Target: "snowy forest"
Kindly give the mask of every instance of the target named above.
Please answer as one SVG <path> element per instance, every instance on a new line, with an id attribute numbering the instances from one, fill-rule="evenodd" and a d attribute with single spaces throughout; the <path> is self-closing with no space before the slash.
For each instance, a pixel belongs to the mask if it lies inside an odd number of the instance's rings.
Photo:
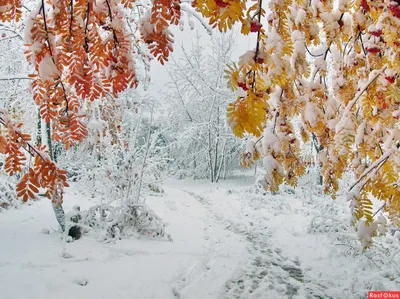
<path id="1" fill-rule="evenodd" d="M 328 299 L 400 298 L 400 0 L 0 0 L 0 299 L 84 298 L 169 299 Z"/>

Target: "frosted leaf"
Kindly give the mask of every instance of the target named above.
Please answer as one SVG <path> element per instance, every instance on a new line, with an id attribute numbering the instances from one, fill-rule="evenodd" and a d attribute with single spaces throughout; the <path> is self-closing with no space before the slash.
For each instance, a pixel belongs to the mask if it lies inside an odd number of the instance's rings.
<path id="1" fill-rule="evenodd" d="M 304 111 L 304 119 L 309 122 L 311 126 L 314 126 L 316 122 L 317 118 L 317 117 L 314 105 L 310 102 L 307 102 Z"/>
<path id="2" fill-rule="evenodd" d="M 55 78 L 60 76 L 60 74 L 56 66 L 53 61 L 53 59 L 49 56 L 45 56 L 41 61 L 39 64 L 39 74 L 40 78 L 46 81 L 51 81 Z"/>
<path id="3" fill-rule="evenodd" d="M 108 8 L 105 0 L 95 0 L 94 2 L 93 9 L 96 14 L 105 13 L 109 12 L 108 11 Z"/>
<path id="4" fill-rule="evenodd" d="M 248 140 L 246 146 L 246 152 L 249 153 L 253 153 L 253 152 L 255 148 L 255 142 L 252 140 Z"/>
<path id="5" fill-rule="evenodd" d="M 4 13 L 9 11 L 10 9 L 11 11 L 12 5 L 10 4 L 6 4 L 8 5 L 1 5 L 0 8 L 0 13 Z"/>
<path id="6" fill-rule="evenodd" d="M 262 147 L 264 151 L 265 154 L 275 152 L 279 152 L 280 150 L 280 144 L 278 139 L 274 133 L 269 129 L 268 129 L 264 131 L 262 142 Z"/>
<path id="7" fill-rule="evenodd" d="M 251 50 L 248 51 L 239 57 L 239 66 L 249 65 L 253 65 L 255 63 L 254 59 L 255 55 L 255 51 Z"/>
<path id="8" fill-rule="evenodd" d="M 358 145 L 362 143 L 364 138 L 365 126 L 366 128 L 365 122 L 364 122 L 358 127 L 357 132 L 355 139 L 356 144 Z"/>
<path id="9" fill-rule="evenodd" d="M 319 56 L 321 57 L 316 58 L 314 62 L 314 65 L 317 69 L 322 70 L 326 70 L 327 68 L 327 63 L 325 59 L 324 60 L 324 56 Z"/>
<path id="10" fill-rule="evenodd" d="M 372 242 L 372 238 L 376 232 L 377 228 L 377 223 L 371 223 L 367 225 L 365 220 L 361 219 L 357 224 L 357 236 L 360 241 L 364 246 L 369 246 Z"/>
<path id="11" fill-rule="evenodd" d="M 263 165 L 264 169 L 266 172 L 266 176 L 265 176 L 268 182 L 271 182 L 273 172 L 277 170 L 279 172 L 283 171 L 279 163 L 274 159 L 272 155 L 268 155 L 263 158 Z"/>
<path id="12" fill-rule="evenodd" d="M 334 130 L 338 122 L 338 119 L 334 118 L 336 119 L 331 119 L 327 121 L 327 126 L 330 130 Z"/>
<path id="13" fill-rule="evenodd" d="M 239 97 L 243 97 L 243 98 L 247 96 L 247 92 L 241 88 L 238 88 L 235 92 L 236 96 Z"/>
<path id="14" fill-rule="evenodd" d="M 296 26 L 297 26 L 305 21 L 306 17 L 306 12 L 305 10 L 300 8 L 297 13 L 295 20 L 295 22 Z"/>

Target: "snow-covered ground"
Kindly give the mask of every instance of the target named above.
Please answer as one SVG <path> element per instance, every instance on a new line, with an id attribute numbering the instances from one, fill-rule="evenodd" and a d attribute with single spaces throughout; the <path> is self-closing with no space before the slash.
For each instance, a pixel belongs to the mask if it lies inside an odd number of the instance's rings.
<path id="1" fill-rule="evenodd" d="M 335 202 L 325 197 L 319 196 L 317 190 L 306 186 L 297 189 L 285 188 L 277 195 L 263 194 L 252 186 L 254 181 L 252 177 L 243 177 L 216 184 L 187 180 L 170 180 L 164 184 L 165 194 L 161 197 L 149 197 L 146 202 L 164 220 L 168 223 L 167 232 L 171 234 L 173 241 L 140 239 L 119 240 L 114 243 L 103 243 L 93 232 L 72 243 L 66 243 L 60 236 L 50 203 L 44 199 L 31 205 L 0 213 L 0 299 L 91 298 L 163 299 L 174 298 L 190 299 L 235 298 L 247 299 L 260 298 L 271 299 L 298 298 L 367 298 L 367 290 L 400 290 L 397 250 L 399 246 L 397 235 L 384 240 L 378 240 L 377 248 L 363 254 L 354 244 L 355 235 L 346 225 L 340 224 L 348 215 L 347 203 L 339 199 Z M 65 208 L 68 212 L 77 203 L 84 210 L 97 203 L 94 199 L 84 198 L 71 187 L 65 195 Z M 51 234 L 43 233 L 48 228 Z"/>

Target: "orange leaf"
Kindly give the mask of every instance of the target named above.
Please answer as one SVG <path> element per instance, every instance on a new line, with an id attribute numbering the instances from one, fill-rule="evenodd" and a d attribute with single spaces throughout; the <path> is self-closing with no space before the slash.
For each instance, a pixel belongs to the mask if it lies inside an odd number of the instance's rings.
<path id="1" fill-rule="evenodd" d="M 6 146 L 7 142 L 4 136 L 2 135 L 0 135 L 0 153 L 1 153 L 5 154 L 6 152 Z"/>

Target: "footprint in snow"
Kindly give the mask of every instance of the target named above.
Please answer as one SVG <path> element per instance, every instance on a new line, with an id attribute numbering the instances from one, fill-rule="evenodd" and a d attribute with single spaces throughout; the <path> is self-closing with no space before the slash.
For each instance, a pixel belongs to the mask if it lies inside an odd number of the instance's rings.
<path id="1" fill-rule="evenodd" d="M 175 211 L 177 210 L 177 206 L 175 202 L 171 200 L 168 200 L 164 201 L 166 207 L 170 209 L 171 211 Z"/>
<path id="2" fill-rule="evenodd" d="M 88 283 L 89 282 L 88 279 L 84 278 L 76 278 L 72 280 L 74 281 L 73 282 L 81 286 L 86 286 Z"/>
<path id="3" fill-rule="evenodd" d="M 66 259 L 70 259 L 75 257 L 75 256 L 65 251 L 63 252 L 62 253 L 62 257 Z"/>

